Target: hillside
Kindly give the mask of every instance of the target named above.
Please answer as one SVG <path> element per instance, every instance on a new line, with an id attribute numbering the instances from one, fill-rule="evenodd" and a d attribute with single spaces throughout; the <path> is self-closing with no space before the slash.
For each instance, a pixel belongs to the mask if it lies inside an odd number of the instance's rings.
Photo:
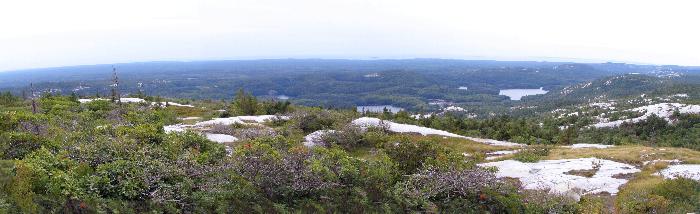
<path id="1" fill-rule="evenodd" d="M 700 152 L 691 149 L 650 145 L 643 141 L 611 142 L 607 145 L 576 142 L 586 140 L 587 133 L 569 129 L 561 130 L 549 122 L 538 126 L 537 121 L 505 117 L 486 119 L 461 118 L 451 112 L 417 120 L 406 113 L 359 113 L 354 111 L 313 108 L 272 101 L 257 102 L 250 94 L 239 92 L 233 102 L 201 101 L 182 103 L 151 97 L 123 97 L 119 103 L 103 99 L 80 99 L 76 97 L 46 95 L 35 99 L 37 112 L 32 111 L 32 101 L 6 94 L 0 95 L 0 158 L 0 212 L 18 211 L 32 213 L 57 212 L 88 213 L 115 212 L 332 212 L 337 211 L 370 212 L 478 212 L 579 213 L 618 210 L 635 214 L 650 209 L 690 212 L 700 209 L 700 204 L 693 200 L 700 191 Z M 677 119 L 685 131 L 700 123 L 696 115 Z M 651 198 L 659 203 L 647 203 Z"/>

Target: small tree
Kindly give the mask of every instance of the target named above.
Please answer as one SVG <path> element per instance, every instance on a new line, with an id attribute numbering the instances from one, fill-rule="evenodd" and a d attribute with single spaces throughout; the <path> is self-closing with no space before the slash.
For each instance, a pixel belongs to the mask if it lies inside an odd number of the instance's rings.
<path id="1" fill-rule="evenodd" d="M 79 102 L 79 98 L 77 94 L 74 92 L 72 92 L 70 96 L 70 100 L 74 102 Z"/>
<path id="2" fill-rule="evenodd" d="M 233 110 L 235 114 L 242 115 L 255 115 L 258 109 L 258 104 L 257 100 L 252 94 L 246 93 L 243 89 L 239 89 L 234 99 L 233 104 Z"/>
<path id="3" fill-rule="evenodd" d="M 270 115 L 287 113 L 289 110 L 289 106 L 292 104 L 288 101 L 279 101 L 269 100 L 271 101 L 266 101 L 262 103 L 262 113 Z"/>

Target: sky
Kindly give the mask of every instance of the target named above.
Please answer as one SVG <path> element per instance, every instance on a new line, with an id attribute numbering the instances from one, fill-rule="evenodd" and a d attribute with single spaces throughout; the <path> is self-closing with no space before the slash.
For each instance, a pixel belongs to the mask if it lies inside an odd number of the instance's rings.
<path id="1" fill-rule="evenodd" d="M 700 1 L 662 0 L 628 0 L 422 0 L 178 0 L 0 0 L 0 71 L 40 67 L 173 60 L 183 61 L 233 59 L 291 58 L 335 58 L 358 59 L 429 58 L 603 62 L 607 61 L 658 64 L 700 65 L 700 30 L 698 26 Z"/>

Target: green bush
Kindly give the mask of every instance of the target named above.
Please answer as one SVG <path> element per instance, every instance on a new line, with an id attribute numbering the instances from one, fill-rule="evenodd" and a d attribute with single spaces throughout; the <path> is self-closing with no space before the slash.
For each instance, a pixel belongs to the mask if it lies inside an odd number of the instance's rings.
<path id="1" fill-rule="evenodd" d="M 544 157 L 548 155 L 552 147 L 551 146 L 541 145 L 537 145 L 533 146 L 530 146 L 526 148 L 522 149 L 514 155 L 514 159 L 523 162 L 536 162 L 540 160 Z"/>
<path id="2" fill-rule="evenodd" d="M 0 134 L 0 157 L 3 159 L 22 159 L 26 155 L 40 148 L 41 146 L 46 144 L 45 139 L 29 133 L 19 132 L 5 132 Z"/>
<path id="3" fill-rule="evenodd" d="M 141 199 L 149 188 L 145 182 L 149 179 L 144 171 L 145 166 L 137 162 L 122 160 L 118 160 L 113 162 L 99 165 L 96 169 L 96 175 L 90 179 L 90 186 L 98 191 L 101 196 L 115 198 L 130 200 Z"/>
<path id="4" fill-rule="evenodd" d="M 662 197 L 668 201 L 668 207 L 667 209 L 673 213 L 683 213 L 700 212 L 700 182 L 691 179 L 681 178 L 666 180 L 652 189 L 651 194 Z"/>

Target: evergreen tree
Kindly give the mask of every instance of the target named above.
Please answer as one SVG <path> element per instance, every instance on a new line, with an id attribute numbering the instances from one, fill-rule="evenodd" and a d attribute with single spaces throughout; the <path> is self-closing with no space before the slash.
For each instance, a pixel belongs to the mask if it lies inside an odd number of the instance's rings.
<path id="1" fill-rule="evenodd" d="M 239 115 L 254 115 L 257 113 L 258 105 L 257 99 L 251 94 L 247 93 L 242 89 L 239 89 L 234 99 L 233 104 L 234 112 Z"/>
<path id="2" fill-rule="evenodd" d="M 72 92 L 70 96 L 70 100 L 75 102 L 79 102 L 79 100 L 78 95 L 74 92 Z"/>

